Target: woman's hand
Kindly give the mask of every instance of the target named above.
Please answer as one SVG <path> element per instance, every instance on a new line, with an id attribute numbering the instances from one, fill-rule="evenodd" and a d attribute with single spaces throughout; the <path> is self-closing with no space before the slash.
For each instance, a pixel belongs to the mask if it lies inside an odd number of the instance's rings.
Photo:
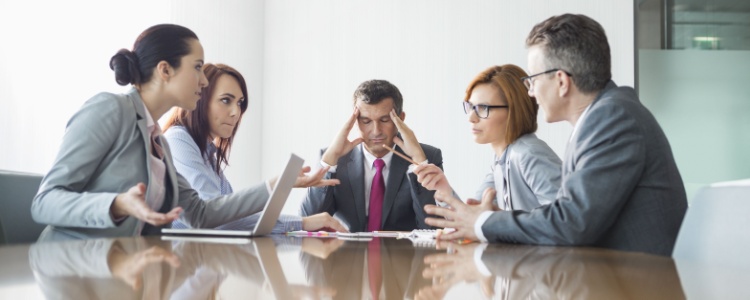
<path id="1" fill-rule="evenodd" d="M 128 216 L 132 216 L 147 223 L 157 226 L 169 223 L 179 218 L 182 208 L 178 207 L 174 208 L 166 214 L 157 212 L 153 210 L 147 205 L 145 200 L 146 186 L 144 183 L 139 183 L 130 188 L 127 192 L 117 195 L 110 208 L 112 215 L 116 219 Z"/>
<path id="2" fill-rule="evenodd" d="M 315 187 L 319 187 L 337 185 L 341 182 L 337 179 L 323 179 L 323 178 L 330 167 L 325 167 L 318 170 L 312 175 L 305 175 L 312 170 L 310 166 L 305 166 L 300 172 L 298 177 L 296 180 L 294 187 L 298 188 Z"/>
<path id="3" fill-rule="evenodd" d="M 433 164 L 424 164 L 416 167 L 413 172 L 417 175 L 417 181 L 424 187 L 429 190 L 433 190 L 442 192 L 446 194 L 452 194 L 452 189 L 442 169 Z"/>
<path id="4" fill-rule="evenodd" d="M 166 261 L 172 268 L 176 268 L 180 266 L 179 258 L 172 252 L 158 246 L 152 246 L 151 248 L 130 254 L 126 253 L 120 249 L 112 249 L 108 256 L 108 265 L 113 276 L 122 280 L 134 290 L 140 290 L 143 285 L 142 278 L 147 267 L 151 265 L 158 265 Z"/>
<path id="5" fill-rule="evenodd" d="M 363 142 L 364 138 L 358 137 L 351 141 L 347 138 L 352 129 L 359 115 L 359 110 L 356 106 L 353 112 L 345 124 L 326 150 L 321 159 L 322 161 L 331 166 L 336 165 L 340 157 L 348 153 L 356 146 Z"/>

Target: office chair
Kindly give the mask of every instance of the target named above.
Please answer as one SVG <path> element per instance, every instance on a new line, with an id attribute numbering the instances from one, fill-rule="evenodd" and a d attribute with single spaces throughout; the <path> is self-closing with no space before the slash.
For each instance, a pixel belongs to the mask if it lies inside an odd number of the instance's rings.
<path id="1" fill-rule="evenodd" d="M 42 175 L 1 170 L 0 171 L 0 244 L 32 243 L 36 241 L 43 230 L 46 226 L 37 223 L 33 221 L 30 210 L 33 199 L 37 192 L 42 179 Z"/>
<path id="2" fill-rule="evenodd" d="M 688 209 L 680 229 L 672 256 L 676 260 L 726 265 L 750 267 L 750 216 L 750 180 L 719 183 L 703 188 L 699 190 Z"/>
<path id="3" fill-rule="evenodd" d="M 747 284 L 745 276 L 750 265 L 750 220 L 747 215 L 750 210 L 750 180 L 715 184 L 699 190 L 688 209 L 679 232 L 673 255 L 683 289 L 687 298 L 704 299 L 750 299 L 750 290 L 739 288 Z"/>

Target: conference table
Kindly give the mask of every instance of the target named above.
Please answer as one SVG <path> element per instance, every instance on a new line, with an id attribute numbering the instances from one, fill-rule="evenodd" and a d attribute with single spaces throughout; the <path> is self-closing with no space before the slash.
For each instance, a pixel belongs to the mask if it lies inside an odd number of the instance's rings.
<path id="1" fill-rule="evenodd" d="M 750 293 L 745 288 L 750 272 L 744 267 L 703 263 L 693 261 L 681 262 L 668 257 L 595 248 L 417 241 L 387 237 L 366 238 L 302 237 L 275 236 L 252 238 L 193 238 L 161 236 L 99 239 L 1 246 L 0 251 L 0 299 L 330 299 L 647 299 L 750 299 Z"/>

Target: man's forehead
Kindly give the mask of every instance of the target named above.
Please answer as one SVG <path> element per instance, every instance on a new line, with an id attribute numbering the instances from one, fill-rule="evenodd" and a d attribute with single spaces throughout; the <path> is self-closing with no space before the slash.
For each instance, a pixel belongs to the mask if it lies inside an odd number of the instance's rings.
<path id="1" fill-rule="evenodd" d="M 379 118 L 388 116 L 392 108 L 393 110 L 392 100 L 389 98 L 383 100 L 376 104 L 370 104 L 364 103 L 359 100 L 356 102 L 355 106 L 359 108 L 360 113 L 360 117 L 373 118 Z"/>

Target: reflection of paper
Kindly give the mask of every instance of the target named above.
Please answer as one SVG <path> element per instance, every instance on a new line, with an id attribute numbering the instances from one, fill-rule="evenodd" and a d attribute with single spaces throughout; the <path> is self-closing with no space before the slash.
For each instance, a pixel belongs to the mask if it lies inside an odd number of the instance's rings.
<path id="1" fill-rule="evenodd" d="M 432 248 L 436 247 L 437 230 L 415 230 L 411 232 L 398 233 L 397 239 L 407 239 L 411 241 L 414 247 L 425 247 Z"/>
<path id="2" fill-rule="evenodd" d="M 379 237 L 396 237 L 396 239 L 399 235 L 400 234 L 405 233 L 409 233 L 405 231 L 374 231 L 373 234 L 374 236 Z"/>
<path id="3" fill-rule="evenodd" d="M 231 238 L 209 237 L 201 237 L 179 236 L 161 236 L 161 239 L 167 241 L 173 241 L 196 242 L 212 243 L 227 244 L 246 244 L 250 243 L 251 239 L 241 238 Z"/>
<path id="4" fill-rule="evenodd" d="M 353 241 L 370 241 L 374 238 L 373 237 L 372 233 L 363 233 L 361 234 L 357 233 L 353 234 L 349 233 L 345 235 L 343 234 L 338 234 L 337 238 L 342 240 Z"/>
<path id="5" fill-rule="evenodd" d="M 452 228 L 446 228 L 444 229 L 420 229 L 414 230 L 410 232 L 400 232 L 396 237 L 400 239 L 402 238 L 406 238 L 418 240 L 434 240 L 438 238 L 443 234 L 447 234 L 456 230 Z"/>
<path id="6" fill-rule="evenodd" d="M 339 237 L 371 237 L 375 236 L 373 232 L 351 232 L 347 233 L 343 232 L 338 232 L 337 235 Z"/>
<path id="7" fill-rule="evenodd" d="M 179 235 L 202 236 L 229 236 L 248 237 L 253 235 L 251 231 L 239 230 L 208 229 L 187 228 L 185 229 L 163 228 L 162 231 L 163 234 L 172 235 Z"/>

